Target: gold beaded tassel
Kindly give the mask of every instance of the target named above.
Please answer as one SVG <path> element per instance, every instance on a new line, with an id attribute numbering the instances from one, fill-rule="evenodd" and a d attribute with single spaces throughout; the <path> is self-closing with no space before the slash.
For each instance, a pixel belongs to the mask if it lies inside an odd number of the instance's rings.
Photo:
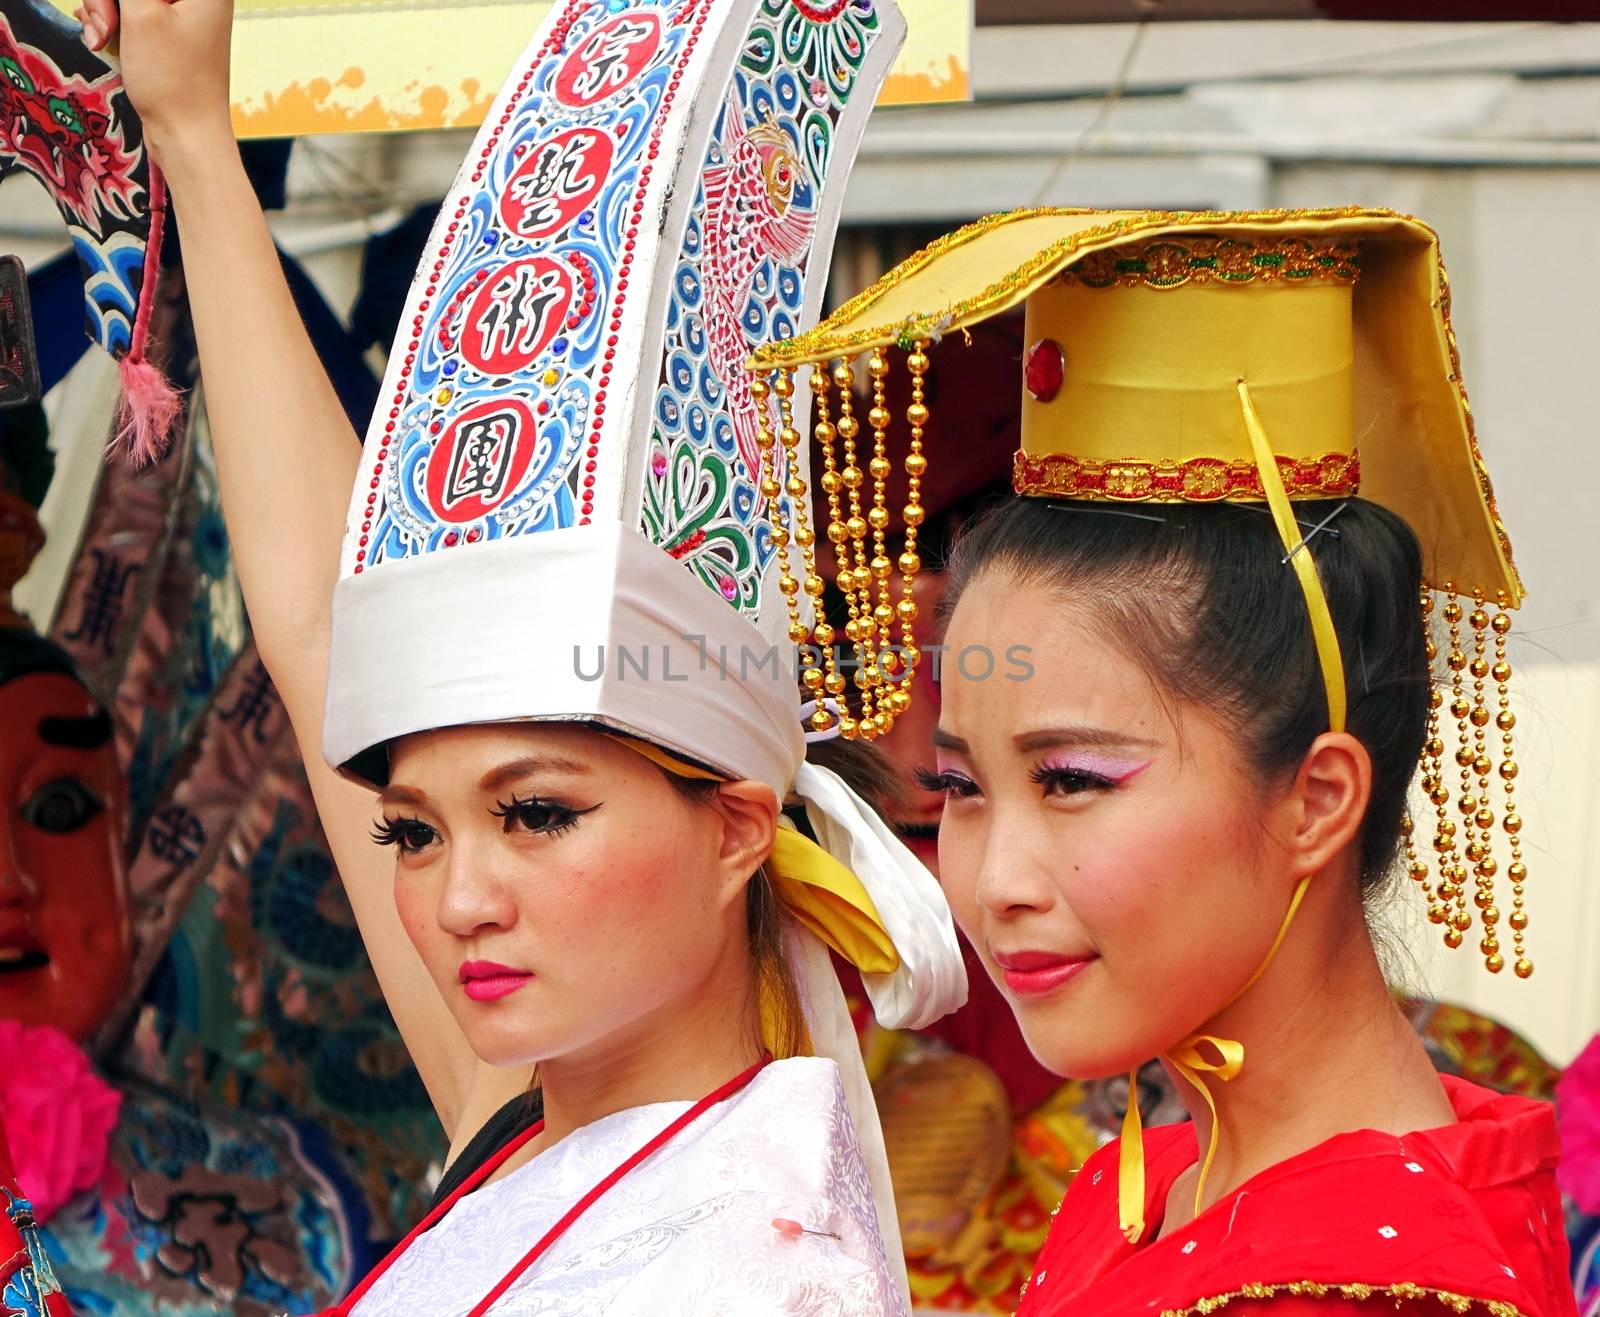
<path id="1" fill-rule="evenodd" d="M 887 455 L 890 415 L 885 405 L 888 363 L 882 351 L 872 353 L 873 406 L 867 417 L 874 445 L 866 474 L 860 467 L 856 441 L 861 431 L 851 401 L 852 372 L 848 362 L 813 365 L 810 381 L 824 468 L 820 482 L 828 507 L 827 536 L 837 552 L 837 582 L 850 616 L 845 629 L 855 658 L 856 707 L 852 709 L 835 651 L 836 634 L 821 610 L 824 583 L 816 568 L 815 535 L 809 524 L 806 483 L 799 477 L 800 430 L 794 425 L 792 372 L 779 369 L 769 383 L 759 376 L 751 382 L 757 410 L 757 441 L 761 456 L 760 489 L 767 508 L 789 618 L 788 635 L 801 648 L 800 680 L 817 705 L 809 722 L 814 731 L 837 728 L 842 737 L 872 739 L 889 730 L 911 700 L 904 681 L 920 658 L 912 642 L 911 624 L 917 613 L 911 590 L 920 561 L 915 552 L 916 527 L 923 521 L 919 483 L 927 467 L 921 439 L 928 416 L 922 383 L 929 363 L 919 343 L 908 359 L 912 375 L 911 440 L 907 463 L 911 487 L 903 513 L 907 527 L 907 545 L 898 562 L 902 578 L 898 602 L 891 595 L 886 485 L 893 468 Z M 893 651 L 892 624 L 900 619 L 905 646 L 898 657 Z M 801 614 L 801 593 L 810 598 L 817 615 L 809 627 Z M 798 578 L 788 550 L 800 546 L 805 579 Z M 865 475 L 872 476 L 871 508 L 862 516 Z M 773 435 L 770 399 L 776 398 L 780 430 Z M 830 384 L 837 390 L 837 420 L 831 415 Z M 786 493 L 790 504 L 787 525 L 782 501 Z M 826 706 L 824 695 L 834 700 L 837 716 Z M 842 468 L 834 446 L 842 440 Z M 866 542 L 869 529 L 873 537 L 869 561 Z"/>
<path id="2" fill-rule="evenodd" d="M 907 357 L 907 368 L 911 378 L 912 399 L 906 413 L 910 436 L 908 452 L 903 464 L 908 478 L 907 500 L 902 513 L 905 529 L 905 538 L 897 564 L 902 574 L 901 593 L 896 608 L 901 625 L 903 670 L 897 673 L 899 683 L 891 697 L 894 713 L 904 713 L 911 701 L 909 681 L 920 661 L 920 651 L 915 642 L 914 625 L 919 610 L 913 595 L 913 583 L 921 564 L 918 548 L 919 530 L 925 515 L 921 502 L 921 480 L 927 469 L 927 459 L 923 452 L 923 435 L 930 415 L 926 405 L 925 380 L 929 367 L 925 341 L 915 341 Z"/>
<path id="3" fill-rule="evenodd" d="M 1430 689 L 1427 735 L 1422 757 L 1422 787 L 1434 809 L 1436 817 L 1433 845 L 1438 871 L 1437 887 L 1428 888 L 1428 868 L 1416 852 L 1409 816 L 1403 821 L 1409 872 L 1430 896 L 1428 912 L 1431 922 L 1444 926 L 1446 945 L 1459 946 L 1463 935 L 1456 925 L 1457 907 L 1465 877 L 1456 842 L 1456 825 L 1447 812 L 1451 794 L 1444 781 L 1444 745 L 1441 735 L 1440 711 L 1445 697 L 1436 683 Z M 1435 602 L 1432 591 L 1425 587 L 1420 598 L 1426 637 L 1426 656 L 1431 670 L 1438 651 L 1431 631 Z"/>
<path id="4" fill-rule="evenodd" d="M 824 467 L 819 483 L 827 499 L 828 513 L 826 534 L 833 545 L 837 563 L 844 562 L 844 543 L 848 536 L 841 513 L 839 493 L 843 483 L 837 468 L 835 452 L 836 429 L 831 421 L 829 395 L 831 376 L 823 363 L 813 366 L 810 382 L 816 414 L 813 433 L 821 449 Z M 836 633 L 819 606 L 811 638 L 821 653 L 825 673 L 823 687 L 827 697 L 838 703 L 847 691 L 847 679 L 839 672 L 835 647 Z M 790 639 L 803 645 L 807 640 L 804 627 L 791 624 Z M 832 725 L 831 716 L 822 730 Z"/>
<path id="5" fill-rule="evenodd" d="M 1471 726 L 1472 774 L 1478 779 L 1476 792 L 1466 791 L 1458 804 L 1470 831 L 1477 828 L 1467 858 L 1471 861 L 1477 890 L 1474 899 L 1484 933 L 1479 947 L 1490 973 L 1499 973 L 1504 966 L 1497 929 L 1501 914 L 1495 901 L 1494 878 L 1499 866 L 1492 852 L 1494 815 L 1490 801 L 1490 775 L 1494 766 L 1486 753 L 1486 728 L 1491 716 L 1484 700 L 1484 685 L 1489 672 L 1486 635 L 1489 621 L 1481 591 L 1474 591 L 1474 606 L 1468 618 L 1473 636 L 1473 654 L 1467 669 L 1474 685 L 1467 721 Z"/>
<path id="6" fill-rule="evenodd" d="M 1450 715 L 1456 722 L 1456 745 L 1454 759 L 1459 772 L 1460 793 L 1457 803 L 1463 815 L 1461 840 L 1452 854 L 1454 865 L 1451 875 L 1452 907 L 1446 942 L 1452 948 L 1460 946 L 1472 923 L 1465 892 L 1466 871 L 1464 862 L 1476 863 L 1482 852 L 1475 840 L 1471 790 L 1473 757 L 1468 719 L 1470 704 L 1465 695 L 1465 670 L 1469 660 L 1462 646 L 1462 607 L 1452 584 L 1447 582 L 1443 590 L 1449 596 L 1442 611 L 1448 630 L 1446 661 L 1451 683 Z"/>
<path id="7" fill-rule="evenodd" d="M 777 395 L 780 417 L 779 441 L 784 451 L 787 478 L 783 485 L 793 511 L 792 539 L 800 546 L 806 574 L 802 589 L 810 599 L 814 619 L 822 621 L 822 601 L 825 585 L 816 569 L 815 536 L 810 526 L 809 490 L 800 473 L 800 433 L 794 424 L 792 376 L 783 371 L 774 383 L 773 390 Z M 820 701 L 812 717 L 812 729 L 820 731 L 833 727 L 833 716 L 819 699 L 826 681 L 820 649 L 802 644 L 800 663 L 802 684 L 812 699 Z M 799 592 L 793 586 L 794 577 L 786 571 L 784 560 L 780 557 L 780 586 L 789 601 L 789 636 L 804 635 L 807 629 L 800 611 Z M 781 505 L 769 496 L 768 508 L 776 512 Z M 782 521 L 775 514 L 772 525 L 775 533 Z"/>
<path id="8" fill-rule="evenodd" d="M 1523 889 L 1526 873 L 1520 850 L 1521 821 L 1513 802 L 1516 766 L 1510 732 L 1516 721 L 1508 706 L 1510 667 L 1504 654 L 1510 625 L 1503 595 L 1492 618 L 1482 592 L 1474 592 L 1470 615 L 1464 610 L 1453 583 L 1442 586 L 1447 599 L 1441 612 L 1449 634 L 1445 665 L 1450 674 L 1449 712 L 1457 727 L 1456 765 L 1460 771 L 1460 792 L 1455 802 L 1462 819 L 1459 827 L 1449 816 L 1451 792 L 1445 781 L 1441 713 L 1446 698 L 1436 684 L 1431 691 L 1426 740 L 1421 761 L 1421 784 L 1438 816 L 1432 845 L 1437 855 L 1438 884 L 1430 889 L 1428 866 L 1417 853 L 1413 820 L 1407 815 L 1402 824 L 1409 875 L 1429 896 L 1429 919 L 1443 927 L 1446 946 L 1460 947 L 1473 922 L 1464 896 L 1469 863 L 1475 887 L 1473 902 L 1484 932 L 1479 947 L 1490 973 L 1499 973 L 1505 966 L 1498 927 L 1502 917 L 1496 901 L 1495 878 L 1500 868 L 1493 852 L 1492 760 L 1488 754 L 1487 728 L 1491 715 L 1485 695 L 1486 678 L 1496 681 L 1503 752 L 1499 772 L 1506 806 L 1500 821 L 1509 839 L 1512 862 L 1507 871 L 1513 887 L 1512 932 L 1517 976 L 1527 978 L 1533 971 L 1522 939 L 1527 922 Z M 1430 630 L 1435 607 L 1432 591 L 1424 589 L 1421 604 L 1427 635 L 1427 656 L 1431 665 L 1438 652 Z M 1472 633 L 1471 656 L 1463 643 L 1463 619 Z M 1487 660 L 1489 633 L 1494 637 L 1494 664 Z M 1469 676 L 1473 685 L 1470 699 L 1465 685 Z"/>
<path id="9" fill-rule="evenodd" d="M 862 515 L 861 490 L 864 476 L 859 464 L 856 443 L 861 428 L 853 412 L 853 374 L 849 362 L 843 359 L 833 368 L 833 381 L 839 393 L 838 433 L 843 442 L 844 466 L 839 475 L 846 491 L 849 514 L 844 523 L 845 534 L 841 548 L 836 584 L 846 600 L 849 616 L 844 630 L 852 645 L 855 662 L 853 681 L 858 691 L 859 713 L 841 724 L 841 736 L 852 739 L 858 736 L 871 740 L 873 733 L 873 699 L 867 685 L 864 656 L 872 637 L 873 624 L 870 591 L 871 574 L 866 561 L 865 540 L 869 524 Z"/>
<path id="10" fill-rule="evenodd" d="M 1505 610 L 1508 600 L 1503 592 L 1497 596 L 1495 612 L 1489 623 L 1494 637 L 1494 661 L 1489 673 L 1497 685 L 1498 709 L 1495 721 L 1502 739 L 1502 756 L 1498 771 L 1505 799 L 1501 825 L 1507 837 L 1510 860 L 1507 871 L 1513 894 L 1512 911 L 1507 921 L 1512 931 L 1515 975 L 1524 980 L 1532 975 L 1534 966 L 1526 951 L 1525 936 L 1528 920 L 1525 905 L 1524 886 L 1527 874 L 1521 851 L 1520 836 L 1522 821 L 1515 808 L 1515 780 L 1519 772 L 1514 750 L 1512 730 L 1517 722 L 1509 706 L 1509 683 L 1512 672 L 1507 656 L 1507 638 L 1512 621 Z"/>
<path id="11" fill-rule="evenodd" d="M 887 555 L 887 531 L 890 520 L 887 504 L 887 480 L 892 468 L 887 457 L 887 435 L 891 417 L 886 405 L 886 380 L 890 368 L 881 348 L 870 353 L 868 368 L 873 390 L 873 405 L 867 416 L 873 435 L 873 455 L 867 468 L 872 479 L 872 506 L 866 517 L 873 536 L 873 556 L 870 563 L 871 579 L 876 588 L 876 603 L 871 606 L 872 627 L 864 640 L 867 686 L 874 698 L 872 735 L 882 735 L 892 728 L 895 713 L 891 686 L 898 661 L 888 647 L 893 644 L 892 627 L 897 614 L 890 600 L 890 576 L 893 565 Z"/>
<path id="12" fill-rule="evenodd" d="M 792 398 L 793 380 L 788 371 L 779 371 L 771 387 L 760 376 L 752 380 L 751 391 L 757 414 L 757 444 L 760 456 L 759 488 L 766 504 L 779 571 L 780 590 L 785 596 L 789 618 L 788 635 L 792 643 L 803 646 L 810 633 L 801 616 L 799 601 L 800 582 L 794 575 L 789 558 L 790 532 L 783 519 L 776 443 L 769 412 L 769 398 L 774 392 L 782 399 Z M 801 648 L 802 680 L 808 690 L 814 689 L 815 655 Z M 813 726 L 817 726 L 817 714 L 822 716 L 821 730 L 831 725 L 831 715 L 820 705 L 813 717 Z"/>

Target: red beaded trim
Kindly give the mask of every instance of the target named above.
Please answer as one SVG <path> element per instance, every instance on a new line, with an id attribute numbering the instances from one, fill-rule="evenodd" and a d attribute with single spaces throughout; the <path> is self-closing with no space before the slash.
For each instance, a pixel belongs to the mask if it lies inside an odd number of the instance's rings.
<path id="1" fill-rule="evenodd" d="M 670 557 L 676 560 L 680 560 L 686 557 L 706 541 L 707 535 L 703 529 L 697 529 L 684 539 L 667 547 L 666 551 Z"/>
<path id="2" fill-rule="evenodd" d="M 829 3 L 821 5 L 809 3 L 804 0 L 792 0 L 793 5 L 803 18 L 814 23 L 828 23 L 836 19 L 845 9 L 850 0 L 833 0 Z"/>
<path id="3" fill-rule="evenodd" d="M 1135 459 L 1103 461 L 1080 459 L 1067 454 L 1030 455 L 1020 451 L 1015 454 L 1013 480 L 1017 494 L 1135 502 L 1206 502 L 1265 499 L 1259 474 L 1253 461 L 1199 457 L 1180 462 L 1153 462 Z M 1286 492 L 1291 498 L 1348 497 L 1358 493 L 1360 474 L 1359 454 L 1328 453 L 1318 458 L 1300 459 L 1279 454 L 1276 459 Z"/>

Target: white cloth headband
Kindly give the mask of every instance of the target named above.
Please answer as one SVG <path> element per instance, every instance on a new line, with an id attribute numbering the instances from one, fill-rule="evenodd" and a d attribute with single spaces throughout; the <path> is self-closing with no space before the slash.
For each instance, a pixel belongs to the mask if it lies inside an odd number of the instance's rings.
<path id="1" fill-rule="evenodd" d="M 900 969 L 865 979 L 878 1019 L 888 1028 L 922 1028 L 965 1001 L 966 979 L 952 921 L 937 882 L 839 776 L 806 761 L 791 647 L 773 644 L 672 557 L 617 522 L 519 536 L 394 563 L 364 579 L 348 577 L 336 587 L 324 745 L 331 764 L 377 782 L 371 752 L 404 735 L 446 726 L 528 720 L 593 721 L 617 727 L 732 777 L 764 782 L 783 800 L 792 793 L 802 799 L 820 844 L 861 878 L 901 956 Z M 405 618 L 406 635 L 393 635 L 394 619 Z"/>

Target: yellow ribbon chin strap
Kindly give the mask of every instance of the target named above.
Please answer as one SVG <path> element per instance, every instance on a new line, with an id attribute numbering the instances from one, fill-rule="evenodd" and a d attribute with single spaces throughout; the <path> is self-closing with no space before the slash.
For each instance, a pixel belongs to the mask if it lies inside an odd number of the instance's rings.
<path id="1" fill-rule="evenodd" d="M 1309 550 L 1301 534 L 1281 478 L 1274 453 L 1245 381 L 1240 379 L 1237 386 L 1243 417 L 1251 442 L 1253 454 L 1267 502 L 1290 562 L 1295 569 L 1304 595 L 1327 694 L 1330 731 L 1344 731 L 1346 711 L 1346 691 L 1341 652 L 1328 604 Z"/>
<path id="2" fill-rule="evenodd" d="M 1237 388 L 1242 414 L 1265 495 L 1289 563 L 1293 564 L 1305 599 L 1328 702 L 1330 731 L 1344 731 L 1347 700 L 1341 651 L 1324 591 L 1283 485 L 1274 452 L 1244 379 L 1238 380 Z M 1215 1102 L 1204 1076 L 1211 1075 L 1226 1083 L 1242 1071 L 1245 1049 L 1239 1041 L 1197 1032 L 1178 1042 L 1163 1059 L 1200 1093 L 1210 1112 L 1210 1135 L 1196 1184 L 1195 1213 L 1201 1212 L 1205 1185 L 1218 1148 L 1219 1130 Z M 1118 1200 L 1120 1227 L 1130 1243 L 1137 1243 L 1144 1231 L 1145 1174 L 1136 1069 L 1129 1075 L 1129 1092 L 1120 1145 Z M 1309 874 L 1300 881 L 1268 954 L 1246 982 L 1222 1009 L 1232 1006 L 1259 981 L 1279 951 L 1311 881 Z"/>
<path id="3" fill-rule="evenodd" d="M 1219 1134 L 1215 1102 L 1202 1075 L 1213 1074 L 1226 1083 L 1242 1070 L 1245 1052 L 1242 1042 L 1197 1032 L 1179 1041 L 1162 1058 L 1199 1091 L 1211 1113 L 1210 1137 L 1196 1185 L 1195 1214 L 1201 1211 L 1205 1186 L 1218 1146 Z M 1137 1243 L 1145 1230 L 1144 1206 L 1145 1184 L 1141 1118 L 1138 1107 L 1138 1068 L 1129 1074 L 1129 1091 L 1119 1151 L 1119 1225 L 1130 1243 Z M 1278 954 L 1309 887 L 1311 874 L 1300 879 L 1270 950 L 1254 972 L 1221 1009 L 1225 1011 L 1240 1000 L 1259 981 Z"/>

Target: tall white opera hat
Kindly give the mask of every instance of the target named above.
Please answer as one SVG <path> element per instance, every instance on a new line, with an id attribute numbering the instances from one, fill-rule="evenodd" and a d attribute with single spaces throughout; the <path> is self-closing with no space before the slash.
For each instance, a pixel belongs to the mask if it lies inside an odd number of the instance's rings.
<path id="1" fill-rule="evenodd" d="M 373 783 L 385 779 L 388 742 L 412 732 L 473 723 L 556 718 L 610 726 L 719 772 L 803 796 L 821 842 L 859 876 L 895 945 L 896 968 L 864 976 L 880 1019 L 891 1027 L 921 1027 L 964 1001 L 966 980 L 948 911 L 932 878 L 837 777 L 806 762 L 788 609 L 761 487 L 757 413 L 744 363 L 755 344 L 789 336 L 817 318 L 846 177 L 867 117 L 905 28 L 888 0 L 558 0 L 489 113 L 435 226 L 408 301 L 353 496 L 334 607 L 324 753 L 333 765 Z M 819 945 L 805 947 L 807 1015 L 815 1047 L 840 1061 L 882 1206 L 889 1200 L 876 1118 L 838 990 Z M 794 464 L 777 475 L 807 480 L 804 444 L 774 451 Z"/>

